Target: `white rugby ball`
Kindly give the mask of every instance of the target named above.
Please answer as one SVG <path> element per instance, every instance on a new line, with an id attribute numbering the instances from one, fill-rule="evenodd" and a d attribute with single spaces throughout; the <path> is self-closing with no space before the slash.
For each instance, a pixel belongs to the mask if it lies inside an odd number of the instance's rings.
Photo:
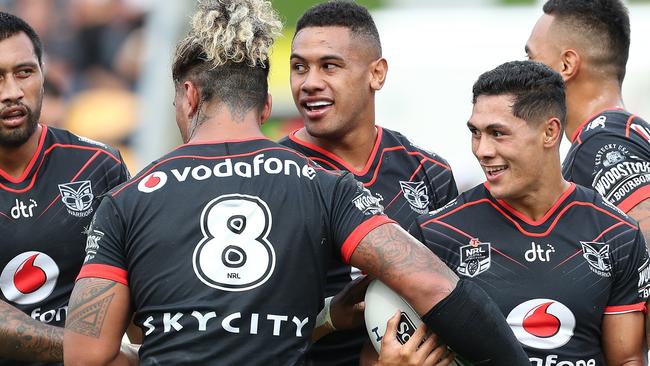
<path id="1" fill-rule="evenodd" d="M 423 322 L 413 308 L 400 296 L 380 281 L 375 278 L 369 285 L 365 295 L 365 309 L 364 314 L 367 331 L 370 339 L 376 351 L 380 353 L 381 342 L 386 330 L 388 320 L 399 310 L 401 314 L 401 318 L 397 328 L 397 340 L 403 345 Z M 452 362 L 451 365 L 464 366 L 471 366 L 471 364 L 460 360 L 457 357 L 456 361 Z"/>

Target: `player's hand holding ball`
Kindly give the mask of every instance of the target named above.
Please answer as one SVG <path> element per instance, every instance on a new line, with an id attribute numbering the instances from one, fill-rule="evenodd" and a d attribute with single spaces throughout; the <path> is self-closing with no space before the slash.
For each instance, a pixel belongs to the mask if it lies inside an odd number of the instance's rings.
<path id="1" fill-rule="evenodd" d="M 400 365 L 407 366 L 413 365 L 424 366 L 446 366 L 451 365 L 455 358 L 455 354 L 447 349 L 446 345 L 441 343 L 436 335 L 432 334 L 427 337 L 427 332 L 426 325 L 422 324 L 417 329 L 408 339 L 403 345 L 397 340 L 397 328 L 400 323 L 401 313 L 399 311 L 388 321 L 385 334 L 381 341 L 381 349 L 377 366 L 396 366 Z"/>

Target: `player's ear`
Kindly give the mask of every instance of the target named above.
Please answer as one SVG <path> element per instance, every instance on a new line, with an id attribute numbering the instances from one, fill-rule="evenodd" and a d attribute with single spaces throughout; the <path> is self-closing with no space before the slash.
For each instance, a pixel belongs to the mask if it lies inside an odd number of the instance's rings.
<path id="1" fill-rule="evenodd" d="M 560 144 L 562 137 L 562 127 L 561 123 L 559 119 L 555 117 L 552 117 L 543 122 L 544 128 L 544 133 L 543 140 L 544 147 L 549 148 L 555 147 L 555 146 Z"/>
<path id="2" fill-rule="evenodd" d="M 264 124 L 268 119 L 271 113 L 272 109 L 272 96 L 269 92 L 267 95 L 266 101 L 262 110 L 262 112 L 260 116 L 260 125 Z"/>
<path id="3" fill-rule="evenodd" d="M 566 49 L 560 54 L 561 68 L 560 73 L 564 81 L 566 82 L 576 77 L 579 71 L 581 64 L 581 56 L 576 50 L 572 49 Z"/>
<path id="4" fill-rule="evenodd" d="M 192 118 L 198 111 L 199 106 L 201 97 L 200 92 L 197 86 L 193 82 L 189 81 L 185 81 L 183 84 L 185 96 L 185 102 L 188 104 L 185 106 L 185 112 L 188 118 L 189 119 L 193 119 Z"/>
<path id="5" fill-rule="evenodd" d="M 379 58 L 379 59 L 372 62 L 370 66 L 371 77 L 370 84 L 372 90 L 376 91 L 380 90 L 383 86 L 385 82 L 388 68 L 387 60 L 383 58 Z"/>

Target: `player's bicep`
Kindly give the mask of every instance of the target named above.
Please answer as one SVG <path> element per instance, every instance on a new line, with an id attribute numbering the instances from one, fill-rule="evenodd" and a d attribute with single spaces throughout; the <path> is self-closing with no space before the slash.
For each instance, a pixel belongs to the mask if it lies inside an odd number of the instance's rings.
<path id="1" fill-rule="evenodd" d="M 389 223 L 377 227 L 370 231 L 359 243 L 350 258 L 350 263 L 372 276 L 375 276 L 406 299 L 420 314 L 424 314 L 452 291 L 458 278 L 444 263 L 422 244 L 412 237 L 398 225 Z"/>
<path id="2" fill-rule="evenodd" d="M 102 365 L 109 364 L 119 358 L 121 340 L 131 318 L 130 299 L 128 286 L 110 280 L 95 278 L 84 278 L 77 281 L 73 290 L 70 300 L 64 338 L 64 359 L 66 365 Z"/>
<path id="3" fill-rule="evenodd" d="M 608 365 L 613 366 L 624 365 L 628 366 L 637 365 L 644 365 L 644 314 L 639 311 L 622 314 L 604 315 L 602 325 L 602 339 L 603 351 Z"/>

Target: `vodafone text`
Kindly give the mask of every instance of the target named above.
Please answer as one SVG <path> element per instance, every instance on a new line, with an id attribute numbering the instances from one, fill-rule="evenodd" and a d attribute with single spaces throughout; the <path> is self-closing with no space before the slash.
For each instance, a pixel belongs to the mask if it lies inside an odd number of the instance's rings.
<path id="1" fill-rule="evenodd" d="M 316 171 L 310 166 L 306 165 L 300 166 L 297 162 L 290 160 L 283 160 L 273 157 L 266 160 L 264 154 L 258 154 L 252 159 L 252 163 L 243 162 L 243 161 L 233 163 L 233 161 L 229 158 L 211 167 L 203 165 L 192 167 L 185 167 L 180 170 L 172 168 L 171 173 L 179 182 L 183 182 L 189 177 L 199 181 L 207 179 L 213 176 L 218 177 L 229 177 L 235 175 L 241 177 L 250 178 L 254 176 L 258 176 L 262 173 L 277 175 L 282 174 L 288 176 L 294 174 L 298 177 L 305 177 L 311 180 L 315 177 Z"/>
<path id="2" fill-rule="evenodd" d="M 578 360 L 574 362 L 570 361 L 566 361 L 558 360 L 558 355 L 547 355 L 545 359 L 538 358 L 532 357 L 530 359 L 532 366 L 596 366 L 596 363 L 595 359 L 583 360 Z"/>
<path id="3" fill-rule="evenodd" d="M 235 334 L 248 334 L 255 335 L 264 330 L 268 330 L 274 336 L 290 336 L 301 337 L 309 335 L 303 333 L 303 327 L 309 323 L 309 317 L 301 318 L 294 316 L 270 314 L 261 314 L 257 313 L 243 314 L 240 312 L 231 313 L 224 316 L 219 316 L 214 311 L 203 313 L 194 310 L 191 314 L 183 313 L 164 313 L 156 318 L 150 316 L 143 322 L 143 326 L 146 330 L 145 337 L 156 331 L 161 331 L 165 333 L 182 331 L 186 328 L 190 331 L 205 331 L 210 327 L 220 327 L 227 332 Z M 272 323 L 272 330 L 268 328 Z"/>
<path id="4" fill-rule="evenodd" d="M 64 307 L 56 309 L 46 311 L 42 311 L 40 307 L 33 310 L 30 315 L 33 319 L 38 320 L 44 323 L 49 323 L 53 321 L 65 321 L 67 314 L 68 306 L 64 306 Z"/>

